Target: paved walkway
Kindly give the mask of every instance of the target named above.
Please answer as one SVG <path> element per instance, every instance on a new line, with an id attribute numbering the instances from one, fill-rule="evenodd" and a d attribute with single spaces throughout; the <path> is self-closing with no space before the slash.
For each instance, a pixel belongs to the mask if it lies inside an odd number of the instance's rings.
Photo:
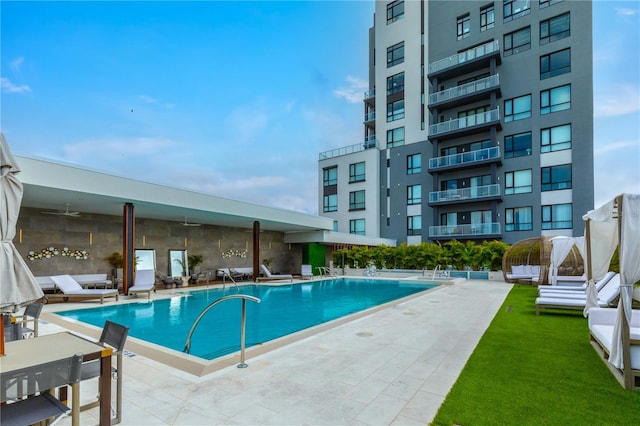
<path id="1" fill-rule="evenodd" d="M 203 377 L 196 377 L 135 354 L 130 354 L 124 358 L 124 404 L 122 425 L 207 425 L 222 424 L 247 425 L 424 425 L 430 422 L 511 288 L 509 283 L 472 280 L 453 285 L 447 285 L 437 290 L 246 361 L 250 366 L 245 369 L 230 367 Z M 96 385 L 82 382 L 82 400 L 94 398 Z M 97 409 L 81 413 L 81 424 L 96 424 Z M 58 326 L 46 324 L 41 327 L 44 333 L 59 331 Z M 60 424 L 69 425 L 71 419 L 65 418 Z"/>

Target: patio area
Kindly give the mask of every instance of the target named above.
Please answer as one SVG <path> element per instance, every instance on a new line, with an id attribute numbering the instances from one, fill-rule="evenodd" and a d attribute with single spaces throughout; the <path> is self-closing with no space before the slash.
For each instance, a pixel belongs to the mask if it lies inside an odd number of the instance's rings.
<path id="1" fill-rule="evenodd" d="M 393 424 L 425 424 L 431 421 L 512 286 L 503 282 L 480 280 L 469 280 L 453 285 L 445 285 L 436 290 L 317 334 L 286 346 L 247 360 L 248 369 L 229 367 L 202 377 L 191 375 L 131 352 L 125 353 L 123 370 L 124 386 L 123 425 L 274 424 L 353 424 L 370 425 Z M 82 400 L 95 398 L 97 383 L 82 383 Z M 97 424 L 97 408 L 81 413 L 81 424 Z M 54 333 L 64 329 L 50 322 L 40 326 L 41 334 Z M 47 305 L 45 311 L 74 308 L 75 303 Z M 167 297 L 167 293 L 159 291 L 155 297 Z M 64 418 L 61 424 L 70 425 L 70 418 Z"/>

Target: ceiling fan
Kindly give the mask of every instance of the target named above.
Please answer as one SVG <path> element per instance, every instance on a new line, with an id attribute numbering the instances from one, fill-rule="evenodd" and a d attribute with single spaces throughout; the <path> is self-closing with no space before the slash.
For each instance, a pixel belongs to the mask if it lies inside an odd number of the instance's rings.
<path id="1" fill-rule="evenodd" d="M 199 223 L 191 223 L 187 221 L 187 217 L 185 216 L 184 222 L 181 222 L 182 227 L 183 226 L 190 227 L 198 227 L 202 225 Z"/>
<path id="2" fill-rule="evenodd" d="M 64 211 L 42 211 L 41 213 L 45 214 L 56 215 L 67 216 L 74 217 L 78 217 L 80 216 L 80 212 L 76 211 L 70 211 L 69 209 L 70 203 L 65 203 L 66 207 Z"/>

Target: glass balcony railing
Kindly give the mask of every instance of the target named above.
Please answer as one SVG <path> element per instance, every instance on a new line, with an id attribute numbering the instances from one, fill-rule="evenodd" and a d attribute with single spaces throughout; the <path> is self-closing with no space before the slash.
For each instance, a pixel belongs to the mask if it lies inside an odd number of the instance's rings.
<path id="1" fill-rule="evenodd" d="M 484 90 L 494 88 L 499 86 L 499 75 L 495 74 L 485 78 L 448 89 L 435 93 L 429 94 L 429 105 L 453 100 L 457 98 L 465 97 Z"/>
<path id="2" fill-rule="evenodd" d="M 455 202 L 472 200 L 493 197 L 501 196 L 500 184 L 491 184 L 489 185 L 478 186 L 459 189 L 453 189 L 429 193 L 429 203 Z"/>
<path id="3" fill-rule="evenodd" d="M 461 166 L 489 160 L 493 160 L 500 159 L 501 157 L 500 147 L 496 146 L 468 152 L 433 158 L 429 159 L 429 169 L 433 170 L 441 168 L 456 166 Z"/>
<path id="4" fill-rule="evenodd" d="M 473 48 L 429 64 L 429 74 L 441 71 L 464 63 L 468 61 L 488 55 L 500 50 L 498 40 L 493 41 Z"/>
<path id="5" fill-rule="evenodd" d="M 368 149 L 377 148 L 378 145 L 374 135 L 368 137 L 365 137 L 364 144 L 356 144 L 323 152 L 319 153 L 319 160 L 323 160 L 354 153 L 363 151 Z"/>
<path id="6" fill-rule="evenodd" d="M 501 231 L 500 223 L 496 222 L 491 223 L 468 224 L 460 225 L 434 226 L 429 227 L 429 238 L 451 238 L 449 239 L 464 237 L 468 238 L 481 237 L 487 235 L 499 235 Z"/>
<path id="7" fill-rule="evenodd" d="M 462 130 L 474 126 L 495 122 L 500 120 L 499 108 L 496 109 L 473 115 L 429 125 L 429 136 L 433 136 L 458 130 Z"/>
<path id="8" fill-rule="evenodd" d="M 364 99 L 369 99 L 375 97 L 375 89 L 374 89 L 372 90 L 371 90 L 364 92 Z"/>
<path id="9" fill-rule="evenodd" d="M 376 118 L 376 114 L 375 112 L 372 112 L 365 114 L 364 121 L 367 122 L 374 121 Z"/>

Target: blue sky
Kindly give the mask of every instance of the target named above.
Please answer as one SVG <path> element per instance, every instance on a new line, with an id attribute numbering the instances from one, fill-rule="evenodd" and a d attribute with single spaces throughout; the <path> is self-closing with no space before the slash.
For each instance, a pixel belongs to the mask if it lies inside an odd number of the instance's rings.
<path id="1" fill-rule="evenodd" d="M 362 138 L 362 95 L 368 85 L 368 30 L 373 21 L 374 1 L 208 2 L 1 2 L 1 65 L 0 124 L 15 154 L 48 158 L 142 180 L 166 184 L 235 199 L 317 214 L 317 158 L 321 151 L 359 143 Z M 595 206 L 622 192 L 640 193 L 640 3 L 636 1 L 594 1 Z"/>

